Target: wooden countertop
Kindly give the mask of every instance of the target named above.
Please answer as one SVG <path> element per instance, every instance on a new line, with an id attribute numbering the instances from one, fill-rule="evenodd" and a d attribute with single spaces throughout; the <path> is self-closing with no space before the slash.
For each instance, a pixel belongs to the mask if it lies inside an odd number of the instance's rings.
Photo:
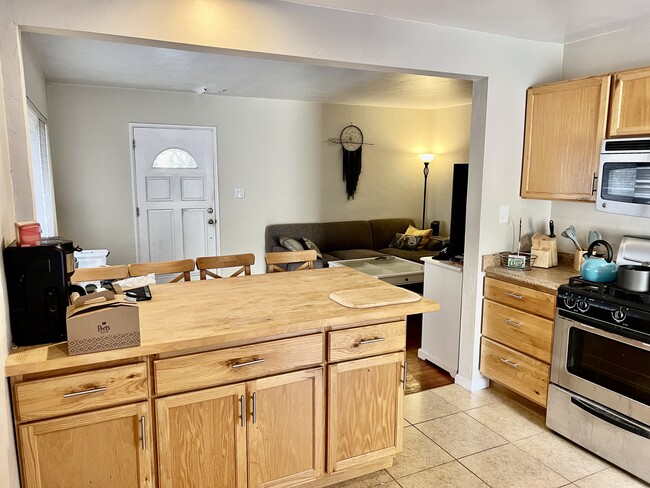
<path id="1" fill-rule="evenodd" d="M 340 267 L 293 272 L 246 276 L 227 279 L 195 281 L 151 286 L 152 301 L 140 302 L 140 318 L 141 346 L 74 356 L 67 355 L 67 342 L 15 348 L 10 352 L 5 365 L 5 376 L 12 376 L 94 364 L 155 354 L 259 339 L 287 334 L 324 330 L 328 327 L 394 318 L 440 310 L 437 303 L 424 298 L 418 302 L 361 309 L 346 308 L 330 300 L 329 294 L 336 291 L 364 288 L 384 288 L 394 286 L 350 268 Z"/>
<path id="2" fill-rule="evenodd" d="M 485 276 L 524 286 L 548 293 L 555 294 L 559 286 L 569 282 L 569 278 L 577 276 L 581 274 L 570 266 L 562 265 L 546 269 L 534 267 L 526 271 L 509 269 L 502 266 L 490 266 L 485 269 Z"/>

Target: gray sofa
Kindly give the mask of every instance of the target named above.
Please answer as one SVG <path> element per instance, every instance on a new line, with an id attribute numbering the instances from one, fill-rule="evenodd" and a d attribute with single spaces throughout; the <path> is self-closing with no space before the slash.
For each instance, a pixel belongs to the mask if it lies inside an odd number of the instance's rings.
<path id="1" fill-rule="evenodd" d="M 443 242 L 434 237 L 425 249 L 413 251 L 404 250 L 388 247 L 396 233 L 404 233 L 409 225 L 415 225 L 413 219 L 403 218 L 393 218 L 391 219 L 378 219 L 366 221 L 348 221 L 317 223 L 278 224 L 268 225 L 265 230 L 265 252 L 287 251 L 280 244 L 279 240 L 280 236 L 289 236 L 301 242 L 302 237 L 308 238 L 316 244 L 322 253 L 324 264 L 330 261 L 392 255 L 419 263 L 421 257 L 437 255 L 442 247 Z"/>

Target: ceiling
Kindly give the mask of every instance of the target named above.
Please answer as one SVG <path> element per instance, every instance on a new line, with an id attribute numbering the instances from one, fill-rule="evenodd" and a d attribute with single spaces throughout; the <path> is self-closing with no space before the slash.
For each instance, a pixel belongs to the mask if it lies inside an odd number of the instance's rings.
<path id="1" fill-rule="evenodd" d="M 185 50 L 35 33 L 25 33 L 26 44 L 30 47 L 48 82 L 181 92 L 195 92 L 210 95 L 296 100 L 313 102 L 406 108 L 435 109 L 471 103 L 472 83 L 468 81 L 422 75 L 323 66 Z M 279 0 L 289 2 L 463 28 L 514 37 L 562 43 L 650 22 L 650 1 L 646 0 L 456 0 L 411 0 L 399 2 L 391 0 Z"/>

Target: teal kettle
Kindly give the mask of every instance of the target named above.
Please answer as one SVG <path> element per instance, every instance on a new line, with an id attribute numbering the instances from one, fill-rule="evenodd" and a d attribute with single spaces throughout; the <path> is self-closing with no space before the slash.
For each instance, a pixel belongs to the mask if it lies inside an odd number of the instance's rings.
<path id="1" fill-rule="evenodd" d="M 580 268 L 581 278 L 588 281 L 603 283 L 612 282 L 616 279 L 617 273 L 617 269 L 616 264 L 612 262 L 613 256 L 613 252 L 609 243 L 603 240 L 595 240 L 590 245 L 587 251 L 584 255 L 584 260 Z M 593 255 L 594 248 L 599 245 L 605 246 L 607 253 L 607 257 L 598 257 Z"/>

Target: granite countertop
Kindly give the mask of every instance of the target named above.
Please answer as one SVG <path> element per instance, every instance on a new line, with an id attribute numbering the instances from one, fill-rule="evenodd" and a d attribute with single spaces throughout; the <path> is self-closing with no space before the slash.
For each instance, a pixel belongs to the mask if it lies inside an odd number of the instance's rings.
<path id="1" fill-rule="evenodd" d="M 525 286 L 548 293 L 555 294 L 560 285 L 568 283 L 570 277 L 578 276 L 579 272 L 572 267 L 567 265 L 562 265 L 550 268 L 532 268 L 526 271 L 509 269 L 502 266 L 493 265 L 485 268 L 485 275 L 489 277 Z"/>

